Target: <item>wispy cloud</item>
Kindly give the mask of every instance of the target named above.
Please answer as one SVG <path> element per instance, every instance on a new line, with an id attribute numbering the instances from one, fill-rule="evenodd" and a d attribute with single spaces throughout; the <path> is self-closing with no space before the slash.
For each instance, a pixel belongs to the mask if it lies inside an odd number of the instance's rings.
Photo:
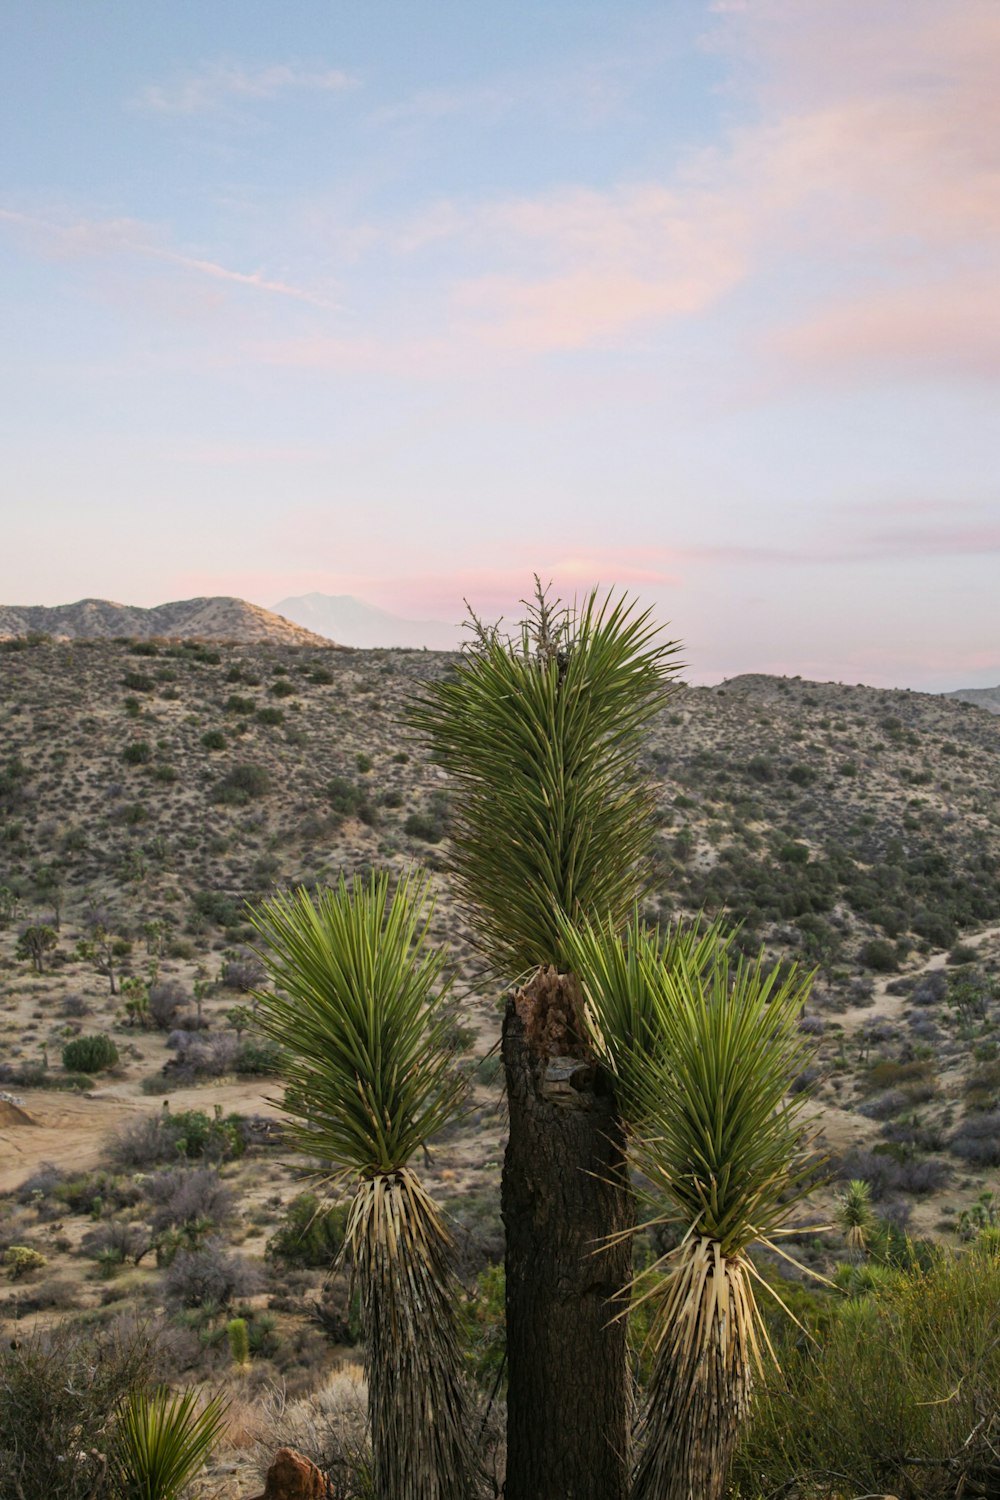
<path id="1" fill-rule="evenodd" d="M 25 232 L 49 259 L 129 257 L 166 263 L 203 277 L 331 310 L 337 305 L 308 289 L 268 276 L 262 271 L 242 271 L 213 260 L 184 253 L 160 242 L 151 227 L 133 219 L 83 220 L 62 223 L 0 206 L 0 222 Z"/>
<path id="2" fill-rule="evenodd" d="M 254 67 L 231 61 L 217 61 L 164 82 L 147 84 L 131 102 L 135 108 L 158 114 L 187 116 L 220 112 L 237 105 L 272 100 L 288 92 L 339 92 L 356 87 L 359 81 L 355 76 L 339 69 L 286 63 Z"/>

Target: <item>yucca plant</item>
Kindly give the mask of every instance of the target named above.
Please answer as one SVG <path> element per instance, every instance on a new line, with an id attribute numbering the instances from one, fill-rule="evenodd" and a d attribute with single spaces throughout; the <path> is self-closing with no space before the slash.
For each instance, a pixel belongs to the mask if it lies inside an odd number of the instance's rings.
<path id="1" fill-rule="evenodd" d="M 681 1243 L 654 1264 L 638 1294 L 652 1303 L 653 1372 L 640 1425 L 631 1500 L 721 1500 L 739 1428 L 747 1412 L 754 1369 L 760 1365 L 767 1336 L 756 1301 L 755 1285 L 766 1288 L 747 1252 L 754 1243 L 771 1244 L 812 1182 L 815 1170 L 802 1119 L 804 1094 L 789 1096 L 790 1083 L 802 1068 L 809 1046 L 797 1026 L 811 978 L 766 969 L 763 959 L 734 961 L 725 949 L 710 963 L 701 963 L 696 945 L 674 944 L 669 966 L 652 947 L 640 953 L 639 969 L 656 1021 L 657 1046 L 633 1046 L 621 1062 L 638 1127 L 632 1143 L 631 1157 L 682 1232 Z"/>
<path id="2" fill-rule="evenodd" d="M 866 1251 L 875 1222 L 875 1216 L 871 1204 L 871 1186 L 866 1180 L 852 1179 L 837 1200 L 836 1209 L 836 1221 L 849 1249 L 857 1260 Z"/>
<path id="3" fill-rule="evenodd" d="M 438 1208 L 408 1163 L 456 1112 L 464 1090 L 446 1037 L 444 954 L 429 945 L 431 913 L 427 877 L 411 875 L 401 880 L 391 895 L 387 873 L 321 892 L 314 901 L 304 889 L 264 902 L 252 919 L 266 940 L 261 955 L 275 990 L 258 994 L 258 1025 L 282 1045 L 291 1141 L 331 1180 L 354 1185 L 345 1241 L 360 1285 L 376 1491 L 380 1500 L 468 1500 L 472 1467 L 454 1316 L 459 1294 L 451 1262 L 451 1240 Z"/>
<path id="4" fill-rule="evenodd" d="M 535 1500 L 539 1494 L 624 1500 L 628 1470 L 629 1414 L 624 1325 L 613 1320 L 613 1299 L 629 1275 L 629 1245 L 615 1237 L 634 1220 L 634 1202 L 624 1167 L 624 1139 L 614 1087 L 588 1032 L 566 931 L 589 919 L 621 926 L 650 875 L 656 803 L 638 768 L 643 730 L 668 698 L 678 650 L 630 600 L 592 593 L 571 610 L 551 602 L 536 578 L 535 599 L 512 637 L 474 622 L 475 638 L 450 675 L 426 686 L 412 716 L 435 760 L 449 772 L 453 813 L 448 861 L 477 943 L 495 977 L 515 987 L 507 1002 L 502 1045 L 510 1124 L 501 1193 L 506 1239 L 506 1313 L 508 1369 L 507 1500 Z"/>
<path id="5" fill-rule="evenodd" d="M 737 932 L 726 927 L 722 916 L 712 921 L 675 922 L 662 929 L 643 924 L 636 904 L 624 930 L 610 917 L 602 922 L 586 920 L 574 925 L 564 919 L 563 937 L 570 963 L 582 982 L 583 1020 L 591 1045 L 613 1079 L 626 1124 L 633 1133 L 640 1124 L 647 1102 L 641 1089 L 654 1058 L 665 1064 L 666 1039 L 661 1022 L 662 998 L 661 974 L 684 966 L 685 972 L 705 976 L 726 959 Z M 641 1077 L 633 1077 L 632 1065 L 635 1058 L 645 1059 Z"/>
<path id="6" fill-rule="evenodd" d="M 450 772 L 453 801 L 450 862 L 459 896 L 473 918 L 473 937 L 495 974 L 508 981 L 550 964 L 562 973 L 569 969 L 562 917 L 626 920 L 648 871 L 656 802 L 637 765 L 644 727 L 669 697 L 679 645 L 662 639 L 649 611 L 639 611 L 630 600 L 591 592 L 577 609 L 551 603 L 536 579 L 536 596 L 513 638 L 475 622 L 475 638 L 452 674 L 427 686 L 411 717 L 430 743 L 433 758 Z"/>
<path id="7" fill-rule="evenodd" d="M 192 1389 L 177 1395 L 162 1387 L 151 1391 L 137 1390 L 129 1393 L 118 1411 L 112 1443 L 110 1471 L 120 1500 L 175 1500 L 205 1462 L 222 1429 L 228 1403 L 217 1395 L 199 1410 L 198 1393 Z"/>

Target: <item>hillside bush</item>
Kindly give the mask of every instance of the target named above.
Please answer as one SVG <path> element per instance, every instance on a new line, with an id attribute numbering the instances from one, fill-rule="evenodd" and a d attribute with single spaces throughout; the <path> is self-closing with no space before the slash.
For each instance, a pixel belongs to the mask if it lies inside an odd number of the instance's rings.
<path id="1" fill-rule="evenodd" d="M 243 1257 L 226 1252 L 220 1239 L 209 1239 L 201 1249 L 178 1252 L 164 1274 L 163 1281 L 164 1294 L 168 1304 L 186 1308 L 226 1308 L 236 1299 L 252 1295 L 260 1289 L 262 1278 L 258 1269 Z"/>
<path id="2" fill-rule="evenodd" d="M 217 784 L 212 795 L 214 801 L 229 805 L 242 806 L 259 799 L 267 794 L 271 787 L 271 776 L 266 767 L 248 763 L 236 764 Z"/>
<path id="3" fill-rule="evenodd" d="M 972 1113 L 963 1120 L 950 1141 L 949 1148 L 954 1155 L 977 1167 L 1000 1167 L 1000 1111 Z"/>
<path id="4" fill-rule="evenodd" d="M 348 1212 L 346 1205 L 324 1205 L 315 1193 L 306 1191 L 300 1194 L 288 1204 L 279 1227 L 267 1243 L 266 1254 L 268 1258 L 290 1265 L 324 1269 L 329 1269 L 343 1244 Z"/>
<path id="5" fill-rule="evenodd" d="M 69 1042 L 63 1047 L 62 1060 L 64 1068 L 69 1072 L 97 1073 L 115 1067 L 119 1061 L 119 1054 L 115 1043 L 108 1034 L 100 1033 L 92 1036 L 80 1037 Z"/>
<path id="6" fill-rule="evenodd" d="M 152 748 L 146 740 L 131 741 L 122 752 L 122 761 L 129 765 L 145 765 L 151 763 L 153 756 Z"/>
<path id="7" fill-rule="evenodd" d="M 246 1148 L 242 1117 L 237 1114 L 222 1115 L 221 1110 L 211 1117 L 201 1110 L 171 1111 L 165 1108 L 156 1113 L 144 1116 L 125 1125 L 112 1139 L 108 1148 L 109 1159 L 120 1168 L 145 1170 L 150 1167 L 186 1158 L 218 1162 L 242 1156 Z"/>
<path id="8" fill-rule="evenodd" d="M 928 1268 L 878 1279 L 878 1289 L 859 1299 L 845 1301 L 816 1346 L 792 1337 L 781 1354 L 781 1372 L 772 1371 L 758 1397 L 756 1413 L 740 1447 L 735 1467 L 736 1493 L 747 1496 L 800 1494 L 818 1497 L 889 1494 L 931 1500 L 962 1494 L 995 1495 L 1000 1472 L 1000 1258 L 975 1249 L 958 1257 L 939 1255 Z"/>

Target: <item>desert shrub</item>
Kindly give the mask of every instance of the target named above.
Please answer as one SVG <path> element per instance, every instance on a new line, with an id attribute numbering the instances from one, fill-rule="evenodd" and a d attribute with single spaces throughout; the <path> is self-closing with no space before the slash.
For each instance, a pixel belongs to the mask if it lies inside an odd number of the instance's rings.
<path id="1" fill-rule="evenodd" d="M 898 1193 L 925 1196 L 940 1189 L 951 1175 L 946 1164 L 933 1159 L 913 1156 L 903 1151 L 901 1160 L 889 1145 L 870 1151 L 858 1149 L 849 1153 L 841 1165 L 840 1176 L 846 1180 L 860 1179 L 869 1183 L 873 1200 L 880 1201 Z"/>
<path id="2" fill-rule="evenodd" d="M 45 1164 L 22 1185 L 22 1191 L 37 1185 L 52 1205 L 52 1212 L 46 1207 L 45 1217 L 51 1217 L 66 1211 L 81 1214 L 90 1214 L 129 1207 L 138 1201 L 141 1195 L 138 1186 L 128 1179 L 103 1170 L 67 1172 L 50 1164 Z"/>
<path id="3" fill-rule="evenodd" d="M 199 1250 L 178 1252 L 164 1274 L 163 1283 L 167 1303 L 186 1308 L 226 1308 L 235 1299 L 252 1295 L 259 1290 L 262 1278 L 259 1270 L 243 1257 L 227 1253 L 220 1240 L 211 1239 Z"/>
<path id="4" fill-rule="evenodd" d="M 161 1030 L 169 1030 L 177 1013 L 187 1002 L 188 997 L 182 985 L 176 981 L 167 980 L 154 983 L 148 991 L 148 1008 L 150 1018 L 154 1026 Z"/>
<path id="5" fill-rule="evenodd" d="M 133 692 L 150 693 L 154 691 L 155 683 L 152 677 L 144 673 L 129 670 L 124 673 L 121 684 Z"/>
<path id="6" fill-rule="evenodd" d="M 47 1265 L 46 1255 L 32 1247 L 16 1244 L 11 1244 L 4 1253 L 3 1262 L 7 1276 L 12 1281 L 17 1281 L 42 1269 Z"/>
<path id="7" fill-rule="evenodd" d="M 246 1146 L 241 1117 L 235 1113 L 223 1117 L 220 1110 L 212 1117 L 200 1110 L 172 1111 L 165 1108 L 156 1113 L 144 1116 L 125 1125 L 110 1141 L 107 1154 L 114 1164 L 126 1169 L 143 1169 L 184 1158 L 217 1162 L 241 1156 Z"/>
<path id="8" fill-rule="evenodd" d="M 239 948 L 224 962 L 221 972 L 221 982 L 226 987 L 242 993 L 247 993 L 262 986 L 266 978 L 266 972 L 261 962 L 249 948 Z"/>
<path id="9" fill-rule="evenodd" d="M 242 919 L 241 909 L 235 900 L 224 892 L 215 890 L 203 890 L 195 893 L 190 900 L 197 915 L 225 929 L 240 926 Z"/>
<path id="10" fill-rule="evenodd" d="M 84 1253 L 97 1261 L 104 1271 L 109 1272 L 128 1261 L 137 1266 L 152 1247 L 152 1236 L 144 1225 L 117 1219 L 110 1219 L 104 1221 L 84 1236 L 81 1245 Z"/>
<path id="11" fill-rule="evenodd" d="M 118 1049 L 111 1037 L 103 1033 L 77 1038 L 65 1044 L 62 1053 L 62 1060 L 64 1068 L 71 1072 L 97 1073 L 115 1067 L 119 1061 Z"/>
<path id="12" fill-rule="evenodd" d="M 326 794 L 332 808 L 337 813 L 343 816 L 348 816 L 354 814 L 362 798 L 362 794 L 354 783 L 341 776 L 335 776 L 327 783 Z"/>
<path id="13" fill-rule="evenodd" d="M 943 1133 L 939 1126 L 923 1122 L 912 1114 L 909 1118 L 887 1122 L 883 1125 L 880 1133 L 887 1142 L 911 1148 L 913 1151 L 930 1152 L 943 1150 L 945 1143 Z"/>
<path id="14" fill-rule="evenodd" d="M 202 1077 L 221 1077 L 235 1070 L 239 1047 L 235 1037 L 227 1033 L 210 1036 L 205 1036 L 187 1031 L 178 1031 L 171 1034 L 169 1041 L 176 1053 L 176 1059 L 166 1064 L 164 1072 L 168 1075 L 192 1081 Z"/>
<path id="15" fill-rule="evenodd" d="M 890 943 L 882 939 L 871 939 L 863 945 L 859 955 L 861 963 L 867 967 L 877 972 L 894 972 L 898 967 L 898 957 L 895 947 Z"/>
<path id="16" fill-rule="evenodd" d="M 310 671 L 308 675 L 311 682 L 318 685 L 329 685 L 333 683 L 334 679 L 333 674 L 326 668 L 322 666 L 314 666 Z"/>
<path id="17" fill-rule="evenodd" d="M 201 743 L 204 748 L 210 751 L 219 751 L 225 749 L 227 742 L 226 736 L 222 730 L 214 729 L 205 732 L 201 737 Z"/>
<path id="18" fill-rule="evenodd" d="M 266 795 L 271 789 L 271 775 L 265 766 L 243 763 L 235 766 L 217 783 L 212 795 L 215 802 L 238 806 L 245 805 Z"/>
<path id="19" fill-rule="evenodd" d="M 972 1165 L 992 1167 L 1000 1166 L 1000 1112 L 995 1111 L 972 1114 L 964 1119 L 950 1141 L 949 1148 L 952 1153 Z"/>
<path id="20" fill-rule="evenodd" d="M 255 699 L 236 694 L 232 694 L 227 699 L 224 706 L 226 712 L 239 714 L 245 716 L 253 714 L 255 707 Z"/>
<path id="21" fill-rule="evenodd" d="M 238 1074 L 245 1075 L 272 1076 L 281 1072 L 283 1053 L 279 1045 L 268 1039 L 253 1037 L 239 1042 L 234 1062 L 234 1069 Z"/>
<path id="22" fill-rule="evenodd" d="M 270 727 L 277 727 L 285 723 L 285 715 L 282 709 L 272 706 L 265 706 L 256 711 L 255 717 L 258 723 Z"/>
<path id="23" fill-rule="evenodd" d="M 147 1178 L 142 1185 L 143 1195 L 152 1207 L 151 1222 L 154 1231 L 200 1222 L 214 1226 L 222 1225 L 232 1216 L 235 1206 L 235 1195 L 211 1166 L 191 1169 L 178 1168 L 157 1173 Z"/>
<path id="24" fill-rule="evenodd" d="M 892 1087 L 900 1087 L 925 1082 L 933 1076 L 934 1068 L 930 1060 L 918 1059 L 907 1061 L 896 1061 L 889 1059 L 881 1059 L 871 1065 L 862 1080 L 864 1087 L 871 1090 Z"/>
<path id="25" fill-rule="evenodd" d="M 776 770 L 773 762 L 769 757 L 759 754 L 755 754 L 746 762 L 745 773 L 753 780 L 759 783 L 772 783 L 776 778 Z"/>
<path id="26" fill-rule="evenodd" d="M 780 1374 L 769 1374 L 738 1453 L 734 1474 L 737 1493 L 747 1495 L 800 1493 L 815 1496 L 893 1494 L 936 1500 L 959 1493 L 994 1494 L 1000 1420 L 1000 1258 L 972 1250 L 960 1257 L 938 1256 L 925 1268 L 892 1277 L 862 1299 L 844 1302 L 817 1346 L 790 1337 L 782 1354 Z"/>
<path id="27" fill-rule="evenodd" d="M 948 992 L 948 977 L 943 971 L 937 970 L 929 973 L 919 979 L 913 988 L 910 997 L 913 1004 L 920 1006 L 930 1006 L 943 1002 Z"/>
<path id="28" fill-rule="evenodd" d="M 304 1192 L 292 1200 L 286 1209 L 280 1226 L 267 1243 L 266 1254 L 268 1258 L 290 1265 L 327 1269 L 331 1266 L 343 1243 L 347 1219 L 347 1208 L 343 1205 L 323 1205 L 315 1193 Z"/>
<path id="29" fill-rule="evenodd" d="M 0 1346 L 0 1495 L 25 1500 L 84 1500 L 105 1495 L 104 1478 L 105 1455 L 112 1417 L 130 1391 L 146 1387 L 154 1371 L 158 1351 L 144 1333 L 97 1332 L 67 1324 Z"/>
<path id="30" fill-rule="evenodd" d="M 150 763 L 153 758 L 152 746 L 146 741 L 140 740 L 129 743 L 122 752 L 122 760 L 129 765 L 145 765 Z"/>

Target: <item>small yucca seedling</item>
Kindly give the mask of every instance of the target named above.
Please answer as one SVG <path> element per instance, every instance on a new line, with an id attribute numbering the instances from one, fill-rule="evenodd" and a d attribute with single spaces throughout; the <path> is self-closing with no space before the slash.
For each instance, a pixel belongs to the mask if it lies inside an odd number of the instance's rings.
<path id="1" fill-rule="evenodd" d="M 857 1254 L 861 1254 L 867 1249 L 870 1236 L 875 1223 L 875 1217 L 871 1204 L 871 1188 L 869 1182 L 853 1178 L 837 1201 L 836 1221 L 849 1249 Z"/>
<path id="2" fill-rule="evenodd" d="M 320 893 L 315 903 L 304 890 L 265 902 L 252 919 L 268 942 L 262 955 L 276 992 L 258 994 L 258 1024 L 282 1045 L 291 1140 L 318 1163 L 325 1178 L 353 1183 L 354 1193 L 345 1240 L 359 1281 L 365 1334 L 365 1361 L 376 1492 L 380 1500 L 465 1500 L 472 1491 L 472 1458 L 455 1319 L 460 1294 L 451 1263 L 451 1240 L 438 1209 L 408 1163 L 455 1113 L 464 1091 L 449 1048 L 442 953 L 429 948 L 430 909 L 427 877 L 408 877 L 390 894 L 386 873 Z"/>
<path id="3" fill-rule="evenodd" d="M 129 1394 L 119 1411 L 113 1439 L 113 1468 L 122 1500 L 175 1500 L 205 1462 L 222 1429 L 228 1403 L 217 1395 L 198 1411 L 198 1393 L 192 1390 L 176 1395 L 162 1388 L 150 1392 L 136 1391 Z"/>
<path id="4" fill-rule="evenodd" d="M 237 1317 L 230 1320 L 227 1324 L 227 1335 L 231 1356 L 235 1365 L 242 1369 L 250 1365 L 250 1350 L 248 1325 L 246 1319 Z"/>

